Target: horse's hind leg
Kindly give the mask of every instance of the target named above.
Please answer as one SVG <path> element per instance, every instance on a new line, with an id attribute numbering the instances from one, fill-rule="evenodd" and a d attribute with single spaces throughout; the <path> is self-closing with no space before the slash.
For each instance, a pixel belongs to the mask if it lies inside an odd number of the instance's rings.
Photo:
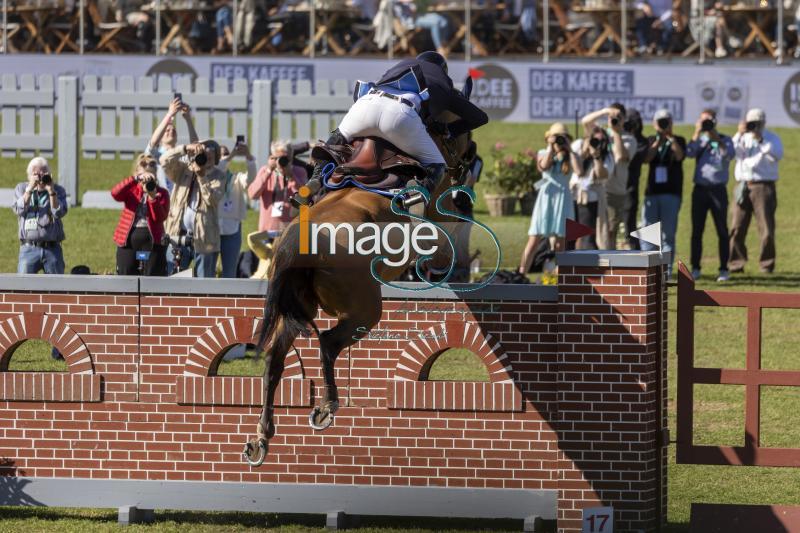
<path id="1" fill-rule="evenodd" d="M 266 457 L 268 440 L 274 432 L 274 425 L 272 420 L 274 408 L 274 395 L 283 373 L 285 358 L 294 339 L 293 335 L 287 334 L 285 330 L 285 326 L 282 317 L 275 330 L 272 343 L 266 351 L 265 362 L 265 370 L 263 378 L 264 395 L 262 410 L 257 429 L 257 437 L 246 444 L 243 454 L 246 461 L 252 466 L 260 466 Z"/>

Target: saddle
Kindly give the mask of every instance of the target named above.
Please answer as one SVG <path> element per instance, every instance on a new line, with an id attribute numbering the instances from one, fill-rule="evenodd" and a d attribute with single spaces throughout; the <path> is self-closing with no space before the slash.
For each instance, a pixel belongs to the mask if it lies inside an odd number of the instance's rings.
<path id="1" fill-rule="evenodd" d="M 426 176 L 426 169 L 415 159 L 404 153 L 386 140 L 375 137 L 356 138 L 350 145 L 340 146 L 331 146 L 321 142 L 314 147 L 311 154 L 315 160 L 333 160 L 336 166 L 325 182 L 328 188 L 337 189 L 350 184 L 383 191 L 403 188 L 409 180 L 416 178 L 421 179 Z"/>

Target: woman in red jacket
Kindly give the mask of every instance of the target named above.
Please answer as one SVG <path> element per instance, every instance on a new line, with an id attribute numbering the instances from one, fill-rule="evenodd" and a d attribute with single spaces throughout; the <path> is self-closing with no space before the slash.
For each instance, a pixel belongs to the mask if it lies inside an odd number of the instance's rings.
<path id="1" fill-rule="evenodd" d="M 124 275 L 166 276 L 166 247 L 161 244 L 164 233 L 164 222 L 167 218 L 169 206 L 169 193 L 165 188 L 159 187 L 155 176 L 157 167 L 155 159 L 148 155 L 142 154 L 138 158 L 133 175 L 120 182 L 112 189 L 111 194 L 114 199 L 125 204 L 115 231 L 114 239 L 118 246 L 117 253 L 117 274 Z M 150 252 L 147 260 L 137 258 L 137 252 Z M 139 269 L 141 261 L 144 261 L 143 269 Z"/>

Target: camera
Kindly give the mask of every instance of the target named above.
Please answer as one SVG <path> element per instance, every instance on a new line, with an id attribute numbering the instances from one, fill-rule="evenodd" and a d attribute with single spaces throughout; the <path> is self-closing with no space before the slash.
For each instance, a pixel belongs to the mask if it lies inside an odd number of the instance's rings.
<path id="1" fill-rule="evenodd" d="M 193 247 L 193 240 L 192 236 L 188 235 L 172 235 L 164 234 L 162 241 L 163 246 L 172 245 L 174 249 L 176 247 Z"/>
<path id="2" fill-rule="evenodd" d="M 562 147 L 569 145 L 567 137 L 563 135 L 556 135 L 555 140 L 555 144 Z"/>
<path id="3" fill-rule="evenodd" d="M 146 191 L 151 192 L 155 190 L 157 186 L 156 182 L 152 180 L 145 182 L 145 187 Z"/>
<path id="4" fill-rule="evenodd" d="M 760 124 L 760 122 L 756 121 L 750 121 L 746 123 L 746 131 L 752 132 L 757 130 Z"/>
<path id="5" fill-rule="evenodd" d="M 657 120 L 657 124 L 660 129 L 665 130 L 670 127 L 671 120 L 668 118 L 661 118 Z"/>
<path id="6" fill-rule="evenodd" d="M 285 156 L 280 156 L 278 159 L 278 163 L 280 167 L 287 167 L 290 161 L 289 157 L 284 155 Z"/>
<path id="7" fill-rule="evenodd" d="M 40 177 L 40 182 L 44 185 L 48 185 L 52 184 L 52 178 L 51 174 L 48 173 L 44 174 Z"/>
<path id="8" fill-rule="evenodd" d="M 194 162 L 197 166 L 201 167 L 205 166 L 208 161 L 208 158 L 205 152 L 200 152 L 194 156 Z"/>
<path id="9" fill-rule="evenodd" d="M 590 137 L 589 142 L 590 146 L 595 149 L 601 150 L 601 151 L 605 149 L 607 145 L 607 143 L 605 140 L 598 137 Z"/>
<path id="10" fill-rule="evenodd" d="M 716 125 L 715 121 L 712 119 L 706 119 L 701 122 L 701 131 L 706 132 L 713 131 Z"/>
<path id="11" fill-rule="evenodd" d="M 612 117 L 610 121 L 611 125 L 613 126 L 617 126 L 619 122 L 619 119 L 615 117 Z"/>
<path id="12" fill-rule="evenodd" d="M 245 143 L 245 136 L 243 135 L 237 135 L 236 141 L 236 145 L 237 145 Z"/>
<path id="13" fill-rule="evenodd" d="M 177 99 L 182 102 L 182 94 L 179 92 L 174 92 L 174 99 Z"/>

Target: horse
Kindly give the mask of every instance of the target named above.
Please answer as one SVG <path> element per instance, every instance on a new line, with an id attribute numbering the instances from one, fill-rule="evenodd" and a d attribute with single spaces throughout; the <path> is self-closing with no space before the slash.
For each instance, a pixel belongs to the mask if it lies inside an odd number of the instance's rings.
<path id="1" fill-rule="evenodd" d="M 316 253 L 302 253 L 303 239 L 311 224 L 376 224 L 383 228 L 390 224 L 410 223 L 410 217 L 392 212 L 392 199 L 357 188 L 345 188 L 329 192 L 318 202 L 287 227 L 275 245 L 264 312 L 263 325 L 257 347 L 265 353 L 266 366 L 263 378 L 263 405 L 257 428 L 257 437 L 246 443 L 242 456 L 252 466 L 260 466 L 266 457 L 268 440 L 274 433 L 273 415 L 274 395 L 283 371 L 285 357 L 296 337 L 312 328 L 318 337 L 325 388 L 320 404 L 308 415 L 311 428 L 322 430 L 330 426 L 340 402 L 334 376 L 334 364 L 341 351 L 364 337 L 379 322 L 382 312 L 381 283 L 377 278 L 387 282 L 397 279 L 417 256 L 410 254 L 406 263 L 393 266 L 376 260 L 377 255 L 355 255 L 346 253 L 342 233 L 321 237 L 322 245 Z M 425 210 L 425 219 L 445 225 L 446 218 L 436 211 L 435 200 L 451 187 L 463 184 L 468 172 L 468 159 L 475 149 L 470 133 L 454 138 L 432 135 L 447 162 L 447 172 L 431 195 L 431 199 Z M 337 320 L 337 325 L 321 333 L 314 322 L 318 308 Z M 436 269 L 445 271 L 453 251 L 446 246 L 439 246 L 450 254 L 440 254 L 426 262 Z M 453 211 L 452 193 L 441 198 L 441 207 Z M 399 263 L 403 258 L 390 254 L 393 263 Z"/>

